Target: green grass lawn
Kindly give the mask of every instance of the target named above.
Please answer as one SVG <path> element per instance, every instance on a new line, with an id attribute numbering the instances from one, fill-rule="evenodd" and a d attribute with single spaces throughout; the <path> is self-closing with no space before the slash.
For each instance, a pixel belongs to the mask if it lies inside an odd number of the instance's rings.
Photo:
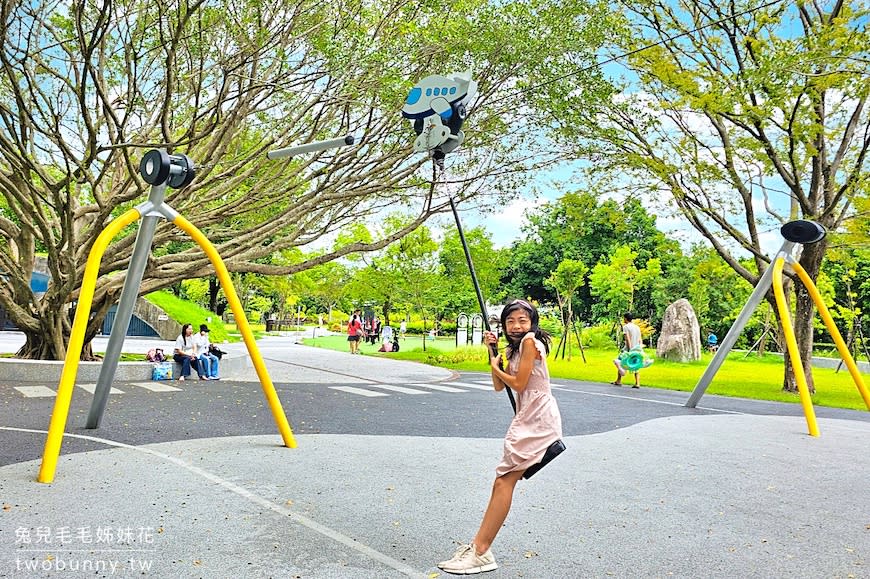
<path id="1" fill-rule="evenodd" d="M 238 329 L 236 324 L 225 324 L 225 329 L 227 330 L 229 342 L 242 342 L 243 338 L 240 331 Z M 265 324 L 256 324 L 250 323 L 248 324 L 255 339 L 258 340 L 268 335 L 265 330 Z"/>
<path id="2" fill-rule="evenodd" d="M 783 362 L 781 357 L 770 355 L 760 358 L 753 356 L 745 358 L 742 352 L 734 352 L 729 355 L 706 392 L 710 394 L 784 402 L 799 403 L 799 395 L 782 392 Z M 425 353 L 422 336 L 408 336 L 401 344 L 401 350 L 396 353 L 377 353 L 379 345 L 361 344 L 360 351 L 365 354 L 419 362 L 459 370 L 487 372 L 486 351 L 482 346 L 456 348 L 453 338 L 437 338 L 434 342 L 427 336 Z M 585 362 L 577 349 L 570 359 L 555 359 L 552 352 L 548 362 L 552 379 L 568 379 L 607 383 L 613 380 L 616 374 L 612 361 L 616 356 L 617 350 L 595 350 L 585 349 Z M 861 410 L 866 410 L 863 399 L 845 367 L 837 374 L 834 369 L 813 368 L 816 392 L 812 398 L 814 405 Z M 641 371 L 641 386 L 691 392 L 713 356 L 706 352 L 700 361 L 689 363 L 680 363 L 657 360 L 652 366 Z M 306 345 L 342 351 L 349 351 L 345 335 L 337 335 L 304 339 Z M 870 375 L 863 373 L 864 383 L 870 385 Z M 632 381 L 629 375 L 625 382 Z"/>
<path id="3" fill-rule="evenodd" d="M 167 290 L 163 290 L 146 295 L 146 299 L 162 309 L 174 320 L 178 321 L 180 324 L 189 323 L 193 325 L 194 333 L 198 333 L 200 324 L 205 323 L 209 326 L 211 342 L 221 343 L 228 339 L 229 333 L 219 316 L 191 302 L 180 299 Z"/>

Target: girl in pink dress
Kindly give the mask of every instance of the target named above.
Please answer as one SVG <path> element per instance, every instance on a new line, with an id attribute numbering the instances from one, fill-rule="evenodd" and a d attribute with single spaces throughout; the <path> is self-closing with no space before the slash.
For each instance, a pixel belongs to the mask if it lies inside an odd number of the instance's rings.
<path id="1" fill-rule="evenodd" d="M 538 326 L 539 318 L 537 310 L 525 300 L 514 300 L 503 309 L 500 321 L 508 343 L 505 352 L 508 363 L 507 373 L 503 369 L 502 357 L 491 356 L 492 381 L 496 392 L 508 387 L 516 393 L 516 413 L 505 436 L 503 457 L 496 469 L 496 476 L 490 500 L 479 529 L 471 544 L 461 546 L 452 559 L 439 563 L 438 567 L 451 574 L 474 574 L 496 569 L 497 565 L 490 548 L 510 509 L 514 488 L 526 469 L 540 462 L 549 445 L 562 438 L 561 417 L 557 404 L 551 393 L 546 359 L 549 351 L 550 336 Z M 485 332 L 486 345 L 497 344 L 498 338 L 493 332 Z"/>

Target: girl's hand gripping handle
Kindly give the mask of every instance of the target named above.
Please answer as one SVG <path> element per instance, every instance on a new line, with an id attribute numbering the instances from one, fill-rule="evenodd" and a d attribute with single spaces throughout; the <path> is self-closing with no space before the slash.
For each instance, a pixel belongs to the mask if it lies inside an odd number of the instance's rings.
<path id="1" fill-rule="evenodd" d="M 490 363 L 492 367 L 501 370 L 503 369 L 501 357 L 498 350 L 498 336 L 493 332 L 489 331 L 485 331 L 483 336 L 484 338 L 484 343 L 489 347 L 490 355 Z"/>

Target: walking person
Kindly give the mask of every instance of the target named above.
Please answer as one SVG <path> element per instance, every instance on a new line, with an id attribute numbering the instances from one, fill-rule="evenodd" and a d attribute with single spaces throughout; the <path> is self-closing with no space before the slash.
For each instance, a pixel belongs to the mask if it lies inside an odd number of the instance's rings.
<path id="1" fill-rule="evenodd" d="M 175 343 L 173 358 L 176 362 L 182 364 L 182 369 L 181 374 L 178 379 L 182 381 L 191 375 L 191 367 L 197 372 L 201 380 L 207 380 L 206 376 L 201 370 L 197 354 L 195 339 L 193 336 L 193 329 L 191 324 L 183 324 L 181 333 Z"/>
<path id="2" fill-rule="evenodd" d="M 363 333 L 362 324 L 358 315 L 354 313 L 351 319 L 348 323 L 347 332 L 348 335 L 347 340 L 349 344 L 351 354 L 359 354 L 359 342 Z"/>
<path id="3" fill-rule="evenodd" d="M 498 393 L 508 386 L 516 393 L 516 412 L 506 433 L 502 460 L 498 465 L 490 499 L 480 526 L 471 543 L 462 545 L 449 560 L 440 562 L 437 567 L 450 574 L 474 574 L 493 570 L 498 567 L 491 550 L 491 545 L 502 526 L 510 509 L 515 486 L 528 468 L 541 462 L 548 447 L 562 436 L 561 416 L 556 402 L 551 393 L 549 375 L 546 361 L 551 340 L 549 335 L 539 328 L 539 316 L 535 307 L 523 300 L 514 300 L 503 309 L 500 321 L 507 343 L 504 354 L 508 363 L 507 372 L 503 368 L 502 356 L 490 356 L 493 387 Z M 498 338 L 493 332 L 484 332 L 484 342 L 488 345 L 498 343 Z"/>
<path id="4" fill-rule="evenodd" d="M 623 366 L 622 361 L 624 354 L 632 352 L 642 352 L 643 348 L 640 329 L 638 325 L 633 322 L 633 315 L 627 311 L 623 316 L 623 320 L 624 324 L 622 328 L 624 339 L 624 348 L 620 355 L 613 362 L 617 369 L 617 377 L 615 381 L 611 382 L 612 385 L 621 386 L 623 378 L 628 370 Z M 639 370 L 634 370 L 634 384 L 631 388 L 639 388 Z"/>
<path id="5" fill-rule="evenodd" d="M 219 380 L 219 358 L 210 351 L 209 329 L 206 324 L 201 324 L 199 328 L 200 332 L 195 337 L 196 349 L 201 367 L 206 377 L 211 380 Z"/>

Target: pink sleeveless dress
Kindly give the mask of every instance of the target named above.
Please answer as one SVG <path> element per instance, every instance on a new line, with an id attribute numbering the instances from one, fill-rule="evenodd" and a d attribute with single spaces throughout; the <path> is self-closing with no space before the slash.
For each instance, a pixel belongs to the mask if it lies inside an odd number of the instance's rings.
<path id="1" fill-rule="evenodd" d="M 522 471 L 540 462 L 548 446 L 562 437 L 561 417 L 556 401 L 551 392 L 549 375 L 546 363 L 546 350 L 542 342 L 534 338 L 534 333 L 527 333 L 521 342 L 520 351 L 511 358 L 508 368 L 508 374 L 516 375 L 522 351 L 526 344 L 526 339 L 532 337 L 541 359 L 536 359 L 526 389 L 521 392 L 515 392 L 517 411 L 505 436 L 503 458 L 495 470 L 498 477 L 513 471 Z"/>

